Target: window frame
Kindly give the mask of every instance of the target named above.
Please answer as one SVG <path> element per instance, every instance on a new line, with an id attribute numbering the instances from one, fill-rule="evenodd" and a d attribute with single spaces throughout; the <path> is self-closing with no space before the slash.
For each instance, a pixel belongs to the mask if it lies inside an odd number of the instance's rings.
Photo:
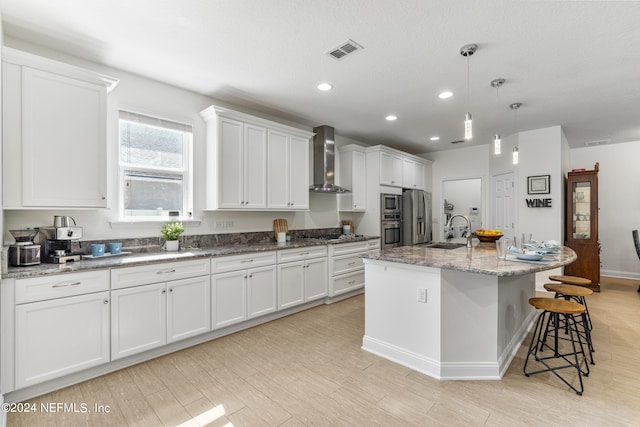
<path id="1" fill-rule="evenodd" d="M 166 222 L 170 220 L 188 221 L 193 219 L 193 125 L 180 121 L 163 117 L 157 114 L 142 113 L 129 109 L 118 109 L 117 133 L 118 191 L 118 221 L 131 223 L 152 222 Z M 122 152 L 121 125 L 123 121 L 129 122 L 151 127 L 176 131 L 183 133 L 182 156 L 182 170 L 176 170 L 143 166 L 133 166 L 122 163 Z M 159 176 L 166 175 L 182 176 L 182 215 L 176 216 L 169 216 L 168 212 L 162 215 L 126 215 L 124 203 L 126 171 L 149 173 L 156 172 Z M 149 121 L 154 121 L 160 124 L 166 123 L 182 127 L 182 129 L 153 124 Z M 139 117 L 143 120 L 133 120 Z"/>

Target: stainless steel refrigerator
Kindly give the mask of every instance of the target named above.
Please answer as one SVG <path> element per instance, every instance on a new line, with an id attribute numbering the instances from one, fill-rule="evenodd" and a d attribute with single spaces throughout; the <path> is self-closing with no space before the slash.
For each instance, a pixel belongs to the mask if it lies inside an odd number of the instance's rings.
<path id="1" fill-rule="evenodd" d="M 403 219 L 402 223 L 403 243 L 406 246 L 430 242 L 432 239 L 432 219 L 431 206 L 432 200 L 430 192 L 419 190 L 403 190 L 402 201 L 403 206 L 402 213 Z"/>

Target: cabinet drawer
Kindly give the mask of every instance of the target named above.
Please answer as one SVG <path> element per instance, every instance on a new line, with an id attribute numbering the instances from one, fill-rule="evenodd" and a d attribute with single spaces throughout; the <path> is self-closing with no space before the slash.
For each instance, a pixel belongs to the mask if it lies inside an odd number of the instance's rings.
<path id="1" fill-rule="evenodd" d="M 368 250 L 368 241 L 363 241 L 361 242 L 346 243 L 336 244 L 332 245 L 331 254 L 333 256 L 351 253 L 364 252 Z"/>
<path id="2" fill-rule="evenodd" d="M 363 287 L 365 282 L 365 276 L 364 271 L 356 272 L 337 277 L 331 279 L 331 283 L 330 296 L 333 296 Z"/>
<path id="3" fill-rule="evenodd" d="M 209 275 L 211 266 L 208 258 L 195 260 L 178 262 L 172 262 L 123 268 L 115 269 L 111 270 L 111 289 L 118 289 L 147 284 L 164 282 L 172 280 Z"/>
<path id="4" fill-rule="evenodd" d="M 47 300 L 51 299 L 85 294 L 102 291 L 109 290 L 109 270 L 96 270 L 94 271 L 73 273 L 50 276 L 46 276 L 24 279 L 16 279 L 15 284 L 16 304 Z"/>
<path id="5" fill-rule="evenodd" d="M 261 252 L 248 254 L 229 256 L 213 257 L 211 260 L 211 270 L 212 274 L 241 270 L 268 265 L 272 265 L 276 263 L 276 251 L 271 251 L 269 252 Z"/>
<path id="6" fill-rule="evenodd" d="M 327 246 L 316 246 L 314 247 L 306 247 L 282 250 L 278 251 L 278 263 L 298 261 L 303 260 L 327 256 Z"/>
<path id="7" fill-rule="evenodd" d="M 368 240 L 367 243 L 367 249 L 370 250 L 379 250 L 380 248 L 380 239 L 374 239 L 372 240 Z"/>
<path id="8" fill-rule="evenodd" d="M 338 257 L 332 257 L 332 275 L 337 275 L 346 273 L 354 271 L 363 270 L 364 265 L 362 257 L 364 253 L 359 254 L 349 255 Z"/>

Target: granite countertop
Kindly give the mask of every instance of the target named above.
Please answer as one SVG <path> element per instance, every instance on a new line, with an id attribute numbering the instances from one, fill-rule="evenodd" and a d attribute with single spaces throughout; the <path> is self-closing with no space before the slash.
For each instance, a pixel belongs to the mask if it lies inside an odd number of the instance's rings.
<path id="1" fill-rule="evenodd" d="M 182 249 L 176 252 L 159 251 L 155 252 L 139 252 L 114 256 L 107 256 L 99 258 L 85 259 L 64 264 L 58 264 L 42 263 L 38 265 L 18 267 L 9 266 L 6 274 L 2 274 L 2 278 L 23 278 L 76 272 L 94 269 L 106 269 L 175 261 L 185 261 L 191 259 L 243 254 L 323 245 L 349 243 L 378 239 L 378 236 L 362 236 L 346 239 L 327 239 L 312 238 L 297 240 L 285 243 L 271 242 L 267 243 L 237 244 L 227 244 L 208 248 Z"/>
<path id="2" fill-rule="evenodd" d="M 368 254 L 365 258 L 375 260 L 423 266 L 466 272 L 500 276 L 516 276 L 548 270 L 569 264 L 577 259 L 575 252 L 567 247 L 563 247 L 558 255 L 552 259 L 544 258 L 542 262 L 526 262 L 510 260 L 498 261 L 496 257 L 495 243 L 480 243 L 475 245 L 468 251 L 465 246 L 454 249 L 440 249 L 421 246 L 404 246 L 381 251 L 377 254 Z"/>

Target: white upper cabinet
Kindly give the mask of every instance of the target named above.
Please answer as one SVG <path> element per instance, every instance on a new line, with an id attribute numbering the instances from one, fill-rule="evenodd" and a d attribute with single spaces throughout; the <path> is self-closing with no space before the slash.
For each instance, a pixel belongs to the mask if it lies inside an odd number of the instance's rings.
<path id="1" fill-rule="evenodd" d="M 286 210 L 304 210 L 309 208 L 309 140 L 273 130 L 269 130 L 268 139 L 268 205 L 269 209 Z"/>
<path id="2" fill-rule="evenodd" d="M 339 211 L 364 212 L 366 209 L 366 153 L 364 148 L 356 145 L 350 145 L 343 147 L 340 151 L 340 185 L 351 192 L 338 195 Z"/>
<path id="3" fill-rule="evenodd" d="M 200 113 L 207 123 L 207 160 L 206 209 L 211 210 L 306 210 L 309 206 L 309 143 L 312 133 L 216 106 L 211 106 Z"/>
<path id="4" fill-rule="evenodd" d="M 403 158 L 399 155 L 386 152 L 380 152 L 380 185 L 385 185 L 398 187 L 402 187 L 403 181 Z"/>
<path id="5" fill-rule="evenodd" d="M 107 206 L 106 141 L 106 108 L 107 90 L 115 86 L 117 80 L 54 61 L 4 47 L 3 57 L 3 208 L 103 208 Z"/>
<path id="6" fill-rule="evenodd" d="M 217 182 L 219 182 L 217 205 L 222 209 L 260 209 L 266 207 L 266 128 L 221 117 L 218 123 L 218 143 L 216 147 L 218 153 Z"/>
<path id="7" fill-rule="evenodd" d="M 379 169 L 377 171 L 374 164 L 370 179 L 379 176 L 379 184 L 385 186 L 413 189 L 417 189 L 431 191 L 431 161 L 429 160 L 381 145 L 366 148 L 367 156 L 368 161 L 372 161 L 378 165 Z"/>
<path id="8" fill-rule="evenodd" d="M 426 165 L 422 162 L 408 158 L 403 158 L 403 188 L 416 189 L 425 190 L 425 181 Z"/>

